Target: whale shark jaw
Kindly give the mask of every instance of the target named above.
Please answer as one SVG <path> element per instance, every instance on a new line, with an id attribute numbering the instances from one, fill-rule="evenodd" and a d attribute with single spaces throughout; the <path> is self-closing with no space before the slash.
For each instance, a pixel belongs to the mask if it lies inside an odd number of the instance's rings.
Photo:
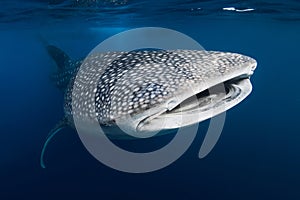
<path id="1" fill-rule="evenodd" d="M 166 109 L 158 115 L 150 116 L 144 120 L 140 121 L 137 127 L 137 131 L 145 132 L 150 131 L 156 131 L 164 129 L 169 129 L 178 128 L 190 125 L 196 123 L 200 122 L 213 117 L 231 108 L 239 103 L 244 99 L 250 94 L 252 90 L 252 86 L 249 78 L 240 78 L 242 79 L 231 80 L 220 83 L 210 88 L 208 88 L 186 99 L 174 108 L 170 110 Z"/>
<path id="2" fill-rule="evenodd" d="M 221 76 L 215 79 L 209 79 L 204 83 L 200 83 L 183 89 L 170 99 L 166 101 L 163 105 L 155 107 L 137 115 L 129 117 L 127 116 L 122 118 L 116 119 L 117 125 L 127 132 L 131 132 L 132 135 L 140 137 L 146 137 L 151 132 L 157 132 L 166 129 L 174 129 L 187 126 L 206 120 L 226 111 L 243 101 L 252 91 L 252 85 L 250 81 L 250 78 L 254 71 L 257 65 L 257 61 L 249 57 L 241 55 L 248 60 L 246 63 L 242 63 L 241 66 L 236 67 L 237 70 L 223 76 Z"/>

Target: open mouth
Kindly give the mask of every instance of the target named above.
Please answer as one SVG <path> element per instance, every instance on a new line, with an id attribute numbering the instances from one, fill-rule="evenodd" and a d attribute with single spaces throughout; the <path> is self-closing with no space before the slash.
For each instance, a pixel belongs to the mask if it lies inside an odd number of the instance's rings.
<path id="1" fill-rule="evenodd" d="M 197 109 L 200 111 L 205 111 L 211 109 L 224 103 L 232 100 L 239 96 L 241 93 L 243 88 L 237 87 L 246 81 L 250 79 L 246 78 L 235 78 L 218 84 L 212 87 L 198 93 L 194 96 L 190 97 L 182 102 L 177 106 L 171 110 L 166 111 L 165 115 L 166 114 L 179 113 L 183 113 L 191 111 Z"/>
<path id="2" fill-rule="evenodd" d="M 202 91 L 184 100 L 179 104 L 175 107 L 171 109 L 146 119 L 140 122 L 139 126 L 139 130 L 153 130 L 158 127 L 163 127 L 162 129 L 178 128 L 184 126 L 190 125 L 205 120 L 221 113 L 225 111 L 239 103 L 249 95 L 252 89 L 252 86 L 250 82 L 249 76 L 242 75 L 226 81 L 213 86 Z"/>

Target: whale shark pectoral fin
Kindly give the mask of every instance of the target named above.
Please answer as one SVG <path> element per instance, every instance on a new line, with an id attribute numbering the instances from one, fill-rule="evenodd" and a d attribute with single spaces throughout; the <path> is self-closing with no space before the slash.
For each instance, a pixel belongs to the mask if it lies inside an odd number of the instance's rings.
<path id="1" fill-rule="evenodd" d="M 217 142 L 222 132 L 222 130 L 224 126 L 226 114 L 226 112 L 224 112 L 212 118 L 206 135 L 200 148 L 198 156 L 201 160 L 203 158 L 208 154 L 209 154 Z"/>
<path id="2" fill-rule="evenodd" d="M 48 145 L 48 144 L 57 133 L 62 129 L 68 126 L 67 120 L 68 119 L 64 118 L 63 119 L 59 121 L 56 125 L 49 133 L 43 146 L 40 158 L 40 164 L 42 168 L 46 168 L 45 165 L 44 161 L 44 157 L 45 151 Z"/>

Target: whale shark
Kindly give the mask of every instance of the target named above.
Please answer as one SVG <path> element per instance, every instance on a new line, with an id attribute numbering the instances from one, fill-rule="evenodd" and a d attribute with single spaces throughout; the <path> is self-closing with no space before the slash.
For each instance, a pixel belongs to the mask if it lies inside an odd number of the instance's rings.
<path id="1" fill-rule="evenodd" d="M 199 50 L 141 50 L 126 52 L 104 52 L 91 54 L 86 59 L 74 61 L 65 52 L 50 44 L 47 48 L 48 53 L 53 59 L 57 66 L 56 72 L 52 74 L 51 78 L 57 87 L 64 92 L 64 117 L 50 132 L 43 147 L 40 162 L 44 169 L 44 153 L 49 142 L 61 129 L 69 126 L 75 128 L 73 116 L 75 111 L 79 109 L 83 119 L 94 120 L 102 126 L 109 127 L 120 126 L 124 130 L 128 131 L 141 138 L 149 132 L 164 130 L 170 130 L 195 124 L 220 114 L 238 104 L 248 96 L 252 90 L 250 79 L 257 65 L 256 60 L 248 56 L 237 53 Z M 93 90 L 93 95 L 81 93 L 77 94 L 75 102 L 73 90 L 74 84 L 89 91 L 92 80 L 97 80 L 96 86 Z M 89 69 L 79 82 L 76 78 L 82 65 Z M 94 116 L 87 110 L 80 110 L 83 104 L 95 110 Z M 125 134 L 113 132 L 107 136 L 113 138 L 120 138 Z"/>

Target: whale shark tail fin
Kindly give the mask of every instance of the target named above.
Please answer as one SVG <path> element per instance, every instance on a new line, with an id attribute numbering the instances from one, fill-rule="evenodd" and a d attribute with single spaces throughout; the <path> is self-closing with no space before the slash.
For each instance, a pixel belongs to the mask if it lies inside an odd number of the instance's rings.
<path id="1" fill-rule="evenodd" d="M 63 91 L 66 89 L 71 79 L 76 73 L 78 69 L 81 64 L 81 61 L 73 61 L 65 52 L 58 48 L 52 45 L 47 45 L 46 49 L 51 58 L 53 59 L 57 66 L 57 68 L 55 72 L 51 74 L 50 78 L 56 86 L 58 88 Z"/>
<path id="2" fill-rule="evenodd" d="M 63 119 L 59 121 L 56 125 L 49 133 L 43 146 L 41 153 L 40 160 L 40 164 L 42 168 L 46 168 L 44 161 L 44 155 L 47 147 L 49 143 L 58 132 L 62 129 L 68 127 L 68 122 L 66 118 L 63 118 Z"/>

